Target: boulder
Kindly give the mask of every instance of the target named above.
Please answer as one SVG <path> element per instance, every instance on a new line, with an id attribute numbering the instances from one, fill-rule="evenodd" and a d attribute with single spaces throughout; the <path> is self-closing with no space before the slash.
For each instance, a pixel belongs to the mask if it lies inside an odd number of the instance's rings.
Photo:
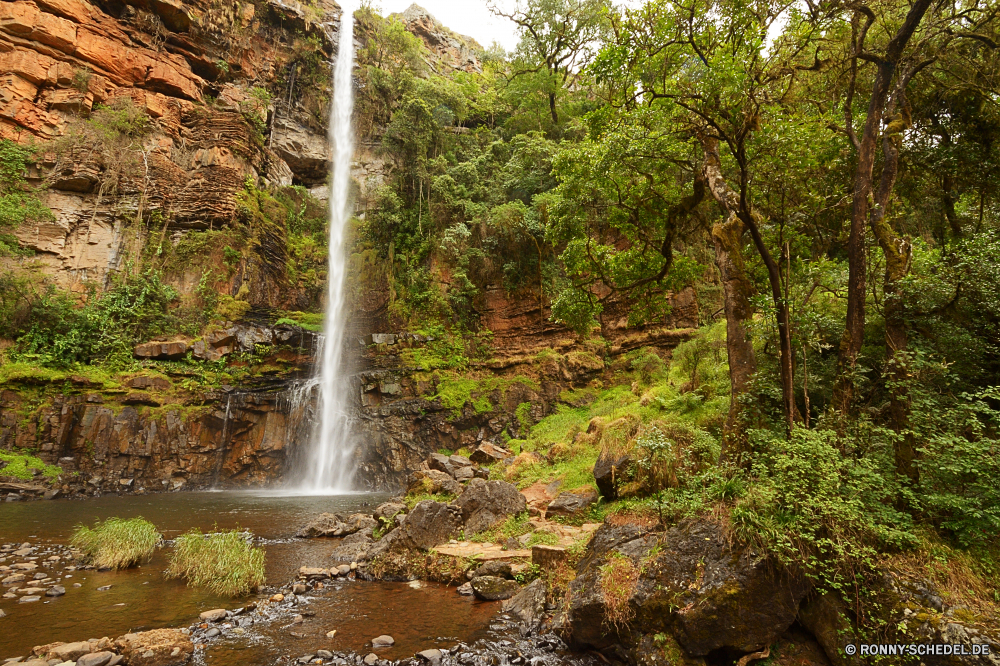
<path id="1" fill-rule="evenodd" d="M 86 641 L 78 641 L 80 642 L 66 643 L 50 646 L 45 655 L 45 660 L 76 661 L 81 657 L 92 652 L 94 645 Z"/>
<path id="2" fill-rule="evenodd" d="M 472 579 L 471 584 L 474 593 L 477 598 L 488 601 L 496 601 L 510 599 L 518 592 L 519 586 L 517 582 L 503 578 L 492 576 L 483 576 Z"/>
<path id="3" fill-rule="evenodd" d="M 595 533 L 579 566 L 577 578 L 571 583 L 568 619 L 574 643 L 600 649 L 610 647 L 627 635 L 636 642 L 640 635 L 661 632 L 666 625 L 674 638 L 689 656 L 702 657 L 717 651 L 740 653 L 755 652 L 773 643 L 795 620 L 800 602 L 812 587 L 803 575 L 771 564 L 751 546 L 732 544 L 718 524 L 707 519 L 696 519 L 674 527 L 662 534 L 653 534 L 635 525 L 615 526 L 605 524 Z M 608 563 L 612 552 L 630 560 L 641 571 L 628 603 L 635 613 L 627 632 L 606 632 L 606 611 L 601 585 L 601 567 Z"/>
<path id="4" fill-rule="evenodd" d="M 602 450 L 598 457 L 593 470 L 595 482 L 601 495 L 608 500 L 613 500 L 617 498 L 618 488 L 623 477 L 632 462 L 627 454 L 619 455 L 611 453 L 606 450 Z"/>
<path id="5" fill-rule="evenodd" d="M 513 597 L 503 602 L 502 611 L 510 614 L 520 622 L 526 631 L 536 631 L 540 626 L 544 615 L 546 598 L 546 585 L 544 579 L 538 578 L 520 590 Z"/>
<path id="6" fill-rule="evenodd" d="M 470 461 L 479 464 L 489 464 L 504 460 L 512 455 L 510 451 L 485 442 L 482 442 L 470 456 Z"/>
<path id="7" fill-rule="evenodd" d="M 428 466 L 433 470 L 444 472 L 450 476 L 454 476 L 455 470 L 450 461 L 449 457 L 438 453 L 431 453 L 427 460 Z"/>
<path id="8" fill-rule="evenodd" d="M 406 505 L 401 502 L 394 502 L 390 501 L 382 504 L 377 507 L 373 513 L 373 518 L 376 520 L 384 520 L 389 522 L 398 514 L 406 512 Z"/>
<path id="9" fill-rule="evenodd" d="M 825 593 L 816 595 L 802 604 L 798 617 L 799 623 L 812 634 L 823 649 L 833 666 L 859 666 L 862 662 L 858 655 L 849 656 L 844 653 L 843 646 L 849 643 L 859 643 L 855 636 L 846 605 L 832 593 Z"/>
<path id="10" fill-rule="evenodd" d="M 500 577 L 508 579 L 513 579 L 513 575 L 511 566 L 509 562 L 501 560 L 493 560 L 487 562 L 468 574 L 469 580 L 483 576 L 491 576 Z"/>
<path id="11" fill-rule="evenodd" d="M 442 654 L 441 650 L 435 649 L 427 649 L 417 653 L 417 656 L 421 658 L 425 661 L 435 666 L 439 664 L 441 660 Z"/>
<path id="12" fill-rule="evenodd" d="M 393 532 L 398 532 L 397 538 L 400 544 L 406 547 L 427 550 L 448 541 L 462 526 L 462 521 L 459 512 L 451 506 L 441 503 L 428 500 L 424 500 L 417 504 L 410 513 L 406 515 L 399 528 Z"/>
<path id="13" fill-rule="evenodd" d="M 331 560 L 336 563 L 345 563 L 366 561 L 371 558 L 368 554 L 375 542 L 370 534 L 359 532 L 348 536 L 341 541 L 333 551 L 330 556 Z"/>
<path id="14" fill-rule="evenodd" d="M 409 478 L 408 493 L 414 494 L 425 493 L 444 493 L 452 495 L 457 495 L 462 492 L 462 486 L 450 475 L 441 471 L 433 469 L 429 470 L 419 470 L 411 474 Z"/>
<path id="15" fill-rule="evenodd" d="M 383 647 L 387 647 L 392 646 L 395 642 L 393 637 L 388 635 L 380 635 L 372 640 L 372 646 L 376 648 Z"/>
<path id="16" fill-rule="evenodd" d="M 209 622 L 218 622 L 226 618 L 228 612 L 224 609 L 212 609 L 214 610 L 203 611 L 199 616 L 202 621 Z"/>
<path id="17" fill-rule="evenodd" d="M 479 533 L 510 516 L 523 512 L 526 508 L 526 500 L 514 485 L 501 481 L 487 481 L 476 478 L 469 482 L 460 496 L 452 504 L 460 511 L 467 535 Z"/>
<path id="18" fill-rule="evenodd" d="M 573 516 L 581 514 L 586 511 L 596 502 L 598 497 L 596 492 L 591 489 L 582 492 L 572 493 L 563 492 L 556 499 L 549 503 L 546 509 L 546 516 L 553 515 Z"/>
<path id="19" fill-rule="evenodd" d="M 455 454 L 448 457 L 449 464 L 455 469 L 473 466 L 473 463 L 468 457 Z"/>
<path id="20" fill-rule="evenodd" d="M 66 591 L 64 587 L 59 585 L 54 585 L 45 592 L 45 596 L 52 597 L 56 597 L 64 595 Z"/>
<path id="21" fill-rule="evenodd" d="M 182 666 L 190 661 L 195 647 L 190 638 L 177 629 L 157 629 L 144 632 L 126 634 L 115 640 L 115 644 L 128 666 Z"/>
<path id="22" fill-rule="evenodd" d="M 305 538 L 322 537 L 343 537 L 358 532 L 365 531 L 369 534 L 377 525 L 377 521 L 368 514 L 353 514 L 347 517 L 337 514 L 323 513 L 312 520 L 298 532 L 297 536 Z"/>
<path id="23" fill-rule="evenodd" d="M 457 481 L 461 482 L 471 480 L 475 475 L 473 467 L 460 467 L 454 469 L 454 477 Z"/>

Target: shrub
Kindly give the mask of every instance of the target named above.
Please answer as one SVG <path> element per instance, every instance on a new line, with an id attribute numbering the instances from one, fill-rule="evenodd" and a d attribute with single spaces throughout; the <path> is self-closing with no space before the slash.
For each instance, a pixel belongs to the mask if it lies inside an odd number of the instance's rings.
<path id="1" fill-rule="evenodd" d="M 162 538 L 153 524 L 140 517 L 129 519 L 112 517 L 102 522 L 97 522 L 93 529 L 78 525 L 71 539 L 71 545 L 81 550 L 94 565 L 100 568 L 120 569 L 130 567 L 150 557 Z"/>
<path id="2" fill-rule="evenodd" d="M 60 467 L 48 465 L 35 456 L 14 453 L 0 450 L 0 476 L 7 476 L 29 481 L 34 475 L 30 470 L 34 469 L 51 479 L 57 477 L 62 471 Z"/>
<path id="3" fill-rule="evenodd" d="M 265 581 L 265 553 L 263 548 L 251 546 L 249 534 L 235 529 L 206 535 L 196 529 L 177 537 L 166 574 L 169 578 L 184 577 L 190 585 L 206 588 L 219 595 L 233 597 L 245 595 L 258 589 Z"/>

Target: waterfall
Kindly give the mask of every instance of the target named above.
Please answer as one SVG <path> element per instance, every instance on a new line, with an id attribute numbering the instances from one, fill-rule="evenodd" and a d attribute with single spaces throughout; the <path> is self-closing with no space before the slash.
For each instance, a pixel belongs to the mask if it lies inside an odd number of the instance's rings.
<path id="1" fill-rule="evenodd" d="M 354 54 L 353 43 L 353 10 L 345 3 L 343 7 L 336 59 L 333 65 L 333 95 L 331 104 L 328 135 L 333 151 L 330 179 L 327 301 L 319 369 L 319 418 L 300 478 L 299 489 L 304 492 L 318 494 L 350 491 L 353 473 L 353 442 L 350 421 L 350 388 L 345 378 L 343 355 L 345 328 L 344 300 L 346 265 L 345 236 L 351 213 L 349 192 L 354 145 L 352 124 L 353 96 L 352 74 Z"/>

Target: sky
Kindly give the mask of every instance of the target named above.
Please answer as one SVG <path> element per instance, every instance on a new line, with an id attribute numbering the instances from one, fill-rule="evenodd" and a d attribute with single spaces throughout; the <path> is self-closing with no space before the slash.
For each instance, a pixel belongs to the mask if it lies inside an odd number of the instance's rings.
<path id="1" fill-rule="evenodd" d="M 441 23 L 455 32 L 472 37 L 484 47 L 489 47 L 495 39 L 508 51 L 513 50 L 517 43 L 515 25 L 509 20 L 493 16 L 487 8 L 485 0 L 417 0 L 416 4 L 426 9 Z M 404 11 L 414 0 L 374 0 L 373 4 L 383 16 Z"/>

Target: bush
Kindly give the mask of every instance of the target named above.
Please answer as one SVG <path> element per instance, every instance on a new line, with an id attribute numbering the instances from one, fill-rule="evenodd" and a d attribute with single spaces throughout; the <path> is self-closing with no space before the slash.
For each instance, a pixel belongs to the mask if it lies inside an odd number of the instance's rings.
<path id="1" fill-rule="evenodd" d="M 71 539 L 71 545 L 81 550 L 92 564 L 100 568 L 120 569 L 130 567 L 150 557 L 162 538 L 152 523 L 141 518 L 123 519 L 113 517 L 101 522 L 97 522 L 93 529 L 78 525 Z"/>
<path id="2" fill-rule="evenodd" d="M 190 585 L 206 588 L 219 595 L 234 597 L 248 594 L 258 589 L 265 581 L 265 553 L 263 548 L 251 546 L 248 533 L 237 530 L 218 532 L 205 535 L 196 529 L 177 537 L 166 576 L 170 578 L 184 577 Z"/>
<path id="3" fill-rule="evenodd" d="M 51 478 L 57 477 L 62 471 L 60 467 L 48 465 L 35 456 L 14 453 L 6 451 L 0 451 L 0 477 L 5 476 L 26 480 L 32 479 L 34 475 L 30 470 L 36 470 L 46 477 Z"/>

